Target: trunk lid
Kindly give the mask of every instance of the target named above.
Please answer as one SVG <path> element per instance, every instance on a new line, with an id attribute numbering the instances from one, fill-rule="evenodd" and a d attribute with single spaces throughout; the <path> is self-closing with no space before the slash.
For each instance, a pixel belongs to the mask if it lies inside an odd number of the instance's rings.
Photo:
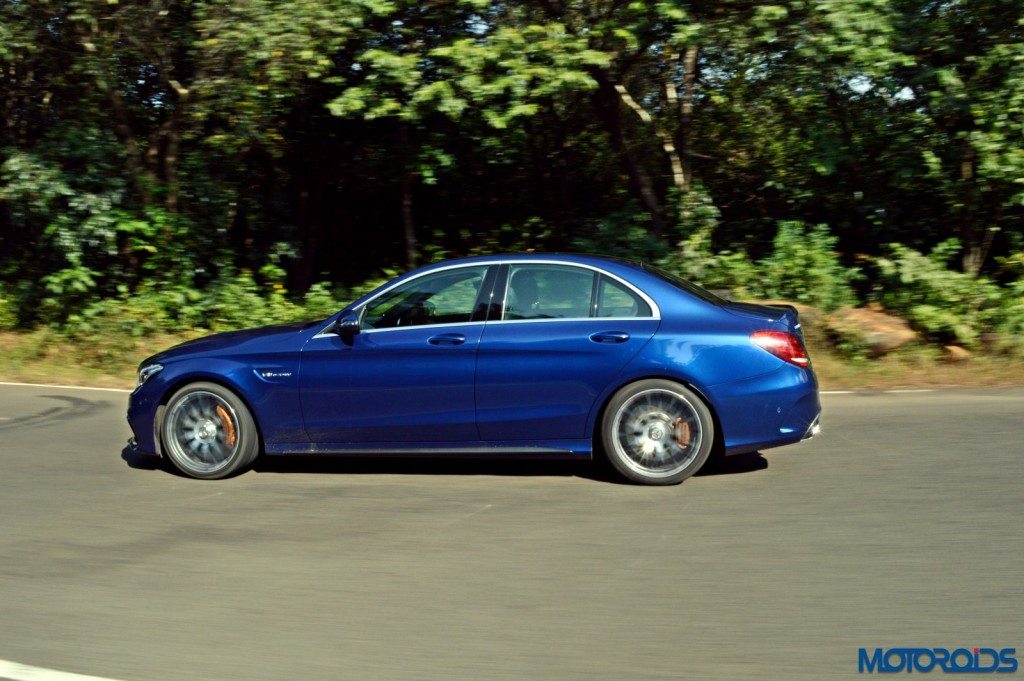
<path id="1" fill-rule="evenodd" d="M 761 320 L 770 324 L 775 328 L 780 328 L 803 337 L 797 307 L 783 303 L 775 304 L 761 304 L 729 301 L 724 304 L 725 309 L 734 314 L 751 319 Z"/>

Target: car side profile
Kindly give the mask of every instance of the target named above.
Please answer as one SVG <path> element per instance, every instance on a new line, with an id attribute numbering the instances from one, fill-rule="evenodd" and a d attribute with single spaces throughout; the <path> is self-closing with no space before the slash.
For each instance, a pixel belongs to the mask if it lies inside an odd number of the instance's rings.
<path id="1" fill-rule="evenodd" d="M 820 411 L 817 385 L 794 308 L 729 302 L 646 264 L 599 256 L 534 254 L 464 258 L 423 267 L 392 280 L 325 320 L 223 333 L 184 343 L 144 360 L 128 408 L 133 450 L 166 457 L 182 472 L 195 478 L 222 478 L 245 470 L 258 455 L 327 454 L 589 458 L 602 453 L 626 479 L 645 484 L 676 484 L 698 471 L 714 452 L 728 455 L 794 443 L 818 433 Z"/>

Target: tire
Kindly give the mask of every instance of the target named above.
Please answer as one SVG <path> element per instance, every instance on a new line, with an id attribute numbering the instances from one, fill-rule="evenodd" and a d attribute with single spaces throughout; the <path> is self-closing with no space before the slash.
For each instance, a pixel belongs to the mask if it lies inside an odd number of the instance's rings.
<path id="1" fill-rule="evenodd" d="M 249 410 L 236 394 L 220 385 L 208 382 L 196 382 L 184 386 L 171 396 L 164 411 L 160 431 L 164 452 L 177 469 L 188 476 L 201 479 L 220 479 L 240 472 L 251 464 L 259 452 L 259 438 L 255 422 Z"/>
<path id="2" fill-rule="evenodd" d="M 601 439 L 607 459 L 619 474 L 634 482 L 651 485 L 670 485 L 679 483 L 697 472 L 708 459 L 715 441 L 715 429 L 711 411 L 700 397 L 682 385 L 669 380 L 649 379 L 627 385 L 614 394 L 606 407 L 601 425 Z"/>

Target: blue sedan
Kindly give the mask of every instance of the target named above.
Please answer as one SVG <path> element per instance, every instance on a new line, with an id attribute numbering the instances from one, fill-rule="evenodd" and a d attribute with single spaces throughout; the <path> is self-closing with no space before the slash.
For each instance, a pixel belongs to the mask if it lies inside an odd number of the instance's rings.
<path id="1" fill-rule="evenodd" d="M 144 360 L 127 410 L 135 451 L 165 456 L 183 473 L 197 478 L 218 479 L 246 469 L 258 454 L 464 455 L 587 458 L 602 453 L 625 479 L 648 484 L 676 484 L 699 470 L 711 456 L 748 452 L 797 442 L 818 432 L 820 411 L 817 385 L 794 308 L 729 302 L 647 264 L 605 257 L 574 255 L 510 255 L 452 260 L 414 270 L 371 292 L 326 320 L 224 333 L 184 343 Z"/>

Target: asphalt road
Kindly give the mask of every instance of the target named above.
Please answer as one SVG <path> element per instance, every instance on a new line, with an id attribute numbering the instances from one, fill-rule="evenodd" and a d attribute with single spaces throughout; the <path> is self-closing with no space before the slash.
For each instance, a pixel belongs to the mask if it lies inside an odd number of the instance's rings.
<path id="1" fill-rule="evenodd" d="M 563 463 L 270 460 L 234 480 L 195 482 L 123 453 L 125 393 L 0 385 L 0 660 L 131 681 L 175 679 L 818 679 L 857 676 L 857 648 L 882 646 L 1015 646 L 1024 659 L 1024 389 L 825 396 L 824 434 L 811 443 L 740 457 L 715 475 L 701 475 L 673 488 L 646 488 L 614 483 L 588 465 Z"/>

